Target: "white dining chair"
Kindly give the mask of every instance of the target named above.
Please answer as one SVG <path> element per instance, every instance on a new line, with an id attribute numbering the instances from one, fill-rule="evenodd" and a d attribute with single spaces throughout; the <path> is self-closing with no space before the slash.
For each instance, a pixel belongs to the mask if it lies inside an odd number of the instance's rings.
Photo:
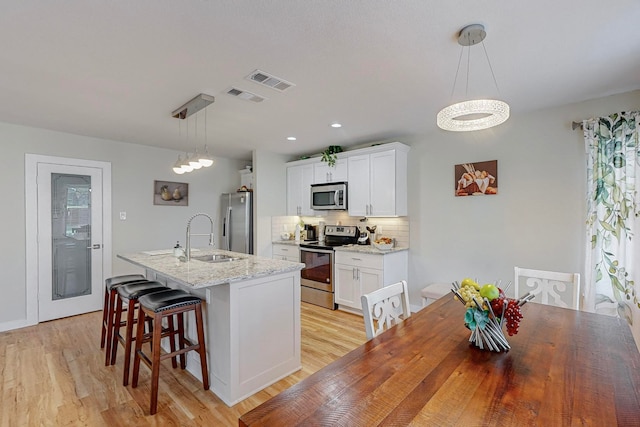
<path id="1" fill-rule="evenodd" d="M 392 326 L 411 316 L 410 312 L 407 285 L 407 281 L 401 281 L 361 296 L 363 314 L 367 339 L 370 340 Z"/>
<path id="2" fill-rule="evenodd" d="M 432 283 L 429 284 L 421 290 L 422 306 L 424 307 L 438 299 L 447 294 L 451 295 L 452 284 L 442 283 Z"/>
<path id="3" fill-rule="evenodd" d="M 567 273 L 538 270 L 515 267 L 514 270 L 515 275 L 514 288 L 516 299 L 529 292 L 536 295 L 531 302 L 578 310 L 580 306 L 580 274 L 576 273 Z"/>

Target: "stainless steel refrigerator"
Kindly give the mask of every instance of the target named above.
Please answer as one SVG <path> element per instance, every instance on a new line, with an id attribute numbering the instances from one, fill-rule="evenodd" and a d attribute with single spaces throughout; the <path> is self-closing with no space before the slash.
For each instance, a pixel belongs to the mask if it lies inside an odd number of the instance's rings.
<path id="1" fill-rule="evenodd" d="M 235 252 L 253 254 L 253 225 L 252 192 L 238 192 L 236 193 L 224 193 L 221 197 L 221 213 L 222 235 L 221 248 Z"/>

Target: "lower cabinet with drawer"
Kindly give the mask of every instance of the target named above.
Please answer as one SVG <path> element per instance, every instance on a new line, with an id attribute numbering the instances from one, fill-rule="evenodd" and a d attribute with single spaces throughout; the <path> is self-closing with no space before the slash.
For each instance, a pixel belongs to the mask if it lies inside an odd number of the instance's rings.
<path id="1" fill-rule="evenodd" d="M 287 244 L 281 244 L 273 243 L 272 248 L 272 258 L 275 259 L 284 260 L 294 262 L 299 262 L 300 258 L 299 253 L 299 248 L 297 245 Z"/>
<path id="2" fill-rule="evenodd" d="M 335 268 L 334 272 L 335 284 L 335 303 L 338 304 L 338 308 L 347 311 L 361 313 L 361 296 L 401 280 L 407 280 L 408 270 L 408 251 L 402 251 L 383 254 L 375 254 L 335 250 Z"/>

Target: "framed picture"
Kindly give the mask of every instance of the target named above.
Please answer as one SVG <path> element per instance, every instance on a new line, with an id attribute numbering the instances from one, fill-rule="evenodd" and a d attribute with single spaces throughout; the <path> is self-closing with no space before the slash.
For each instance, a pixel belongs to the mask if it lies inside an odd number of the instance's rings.
<path id="1" fill-rule="evenodd" d="M 467 196 L 490 195 L 494 195 L 498 193 L 498 173 L 497 160 L 469 163 L 455 165 L 454 170 L 455 182 L 454 186 L 455 190 L 455 196 Z"/>
<path id="2" fill-rule="evenodd" d="M 184 183 L 164 181 L 154 180 L 153 197 L 154 205 L 183 206 L 188 206 L 188 183 Z"/>

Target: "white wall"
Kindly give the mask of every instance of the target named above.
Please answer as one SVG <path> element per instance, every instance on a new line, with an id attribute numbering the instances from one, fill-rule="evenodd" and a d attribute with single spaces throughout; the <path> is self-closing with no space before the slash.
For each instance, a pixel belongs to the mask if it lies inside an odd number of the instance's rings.
<path id="1" fill-rule="evenodd" d="M 583 131 L 571 129 L 571 122 L 627 110 L 640 109 L 640 90 L 628 93 L 520 115 L 516 113 L 504 124 L 492 129 L 470 133 L 437 131 L 421 137 L 403 141 L 411 146 L 409 161 L 410 272 L 409 276 L 410 296 L 414 305 L 419 299 L 419 292 L 424 284 L 432 282 L 449 282 L 471 276 L 485 282 L 513 280 L 513 267 L 518 266 L 549 270 L 578 272 L 584 275 L 585 209 L 586 173 Z M 454 197 L 454 164 L 498 159 L 499 194 L 495 196 L 471 197 Z"/>
<path id="2" fill-rule="evenodd" d="M 8 124 L 0 123 L 0 138 L 3 156 L 0 177 L 6 195 L 0 223 L 0 232 L 5 242 L 0 247 L 0 256 L 3 276 L 0 282 L 0 330 L 4 330 L 3 325 L 14 324 L 26 318 L 25 283 L 25 196 L 24 175 L 25 153 L 106 161 L 112 163 L 112 210 L 113 248 L 105 248 L 112 251 L 113 263 L 112 275 L 136 272 L 135 267 L 116 258 L 116 254 L 150 249 L 171 248 L 178 239 L 184 245 L 187 219 L 194 213 L 204 212 L 218 218 L 219 196 L 222 192 L 234 191 L 239 187 L 240 177 L 238 170 L 244 168 L 246 161 L 216 158 L 213 167 L 183 175 L 175 175 L 169 167 L 176 161 L 178 153 L 174 151 L 74 135 Z M 190 201 L 187 207 L 153 206 L 153 180 L 164 180 L 189 183 Z M 119 221 L 119 211 L 127 211 L 127 221 Z M 204 246 L 207 242 L 199 242 L 194 239 L 193 246 Z M 215 239 L 219 243 L 219 233 Z"/>
<path id="3" fill-rule="evenodd" d="M 281 155 L 260 150 L 254 150 L 253 155 L 254 186 L 256 195 L 254 201 L 255 235 L 254 253 L 260 256 L 272 258 L 272 250 L 271 217 L 285 215 L 286 211 L 286 168 L 285 164 L 289 156 Z"/>

